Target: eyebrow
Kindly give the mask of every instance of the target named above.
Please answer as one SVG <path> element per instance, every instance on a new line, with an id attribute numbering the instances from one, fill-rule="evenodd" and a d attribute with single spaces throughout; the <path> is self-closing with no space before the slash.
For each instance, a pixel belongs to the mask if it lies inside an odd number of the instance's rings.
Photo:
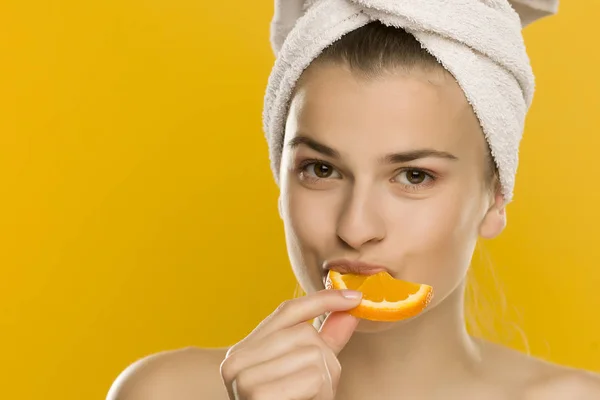
<path id="1" fill-rule="evenodd" d="M 380 162 L 390 164 L 405 163 L 425 158 L 440 158 L 455 161 L 459 158 L 448 152 L 431 149 L 418 149 L 409 151 L 388 154 L 383 157 Z M 288 145 L 292 150 L 302 145 L 306 146 L 315 151 L 329 157 L 336 159 L 340 159 L 340 153 L 336 150 L 313 139 L 307 136 L 299 135 L 289 141 Z"/>

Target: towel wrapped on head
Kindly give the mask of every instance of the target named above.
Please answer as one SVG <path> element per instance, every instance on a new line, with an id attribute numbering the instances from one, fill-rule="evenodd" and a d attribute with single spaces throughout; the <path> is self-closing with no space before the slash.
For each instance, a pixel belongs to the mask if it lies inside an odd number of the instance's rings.
<path id="1" fill-rule="evenodd" d="M 346 34 L 374 21 L 406 30 L 452 74 L 464 92 L 479 121 L 498 170 L 505 204 L 512 200 L 518 161 L 518 153 L 526 116 L 532 101 L 534 90 L 534 78 L 523 40 L 521 28 L 540 18 L 557 12 L 558 0 L 308 0 L 276 0 L 274 16 L 271 27 L 271 43 L 277 58 L 268 82 L 263 113 L 264 130 L 268 141 L 272 170 L 278 183 L 287 112 L 293 91 L 302 73 L 323 50 Z"/>

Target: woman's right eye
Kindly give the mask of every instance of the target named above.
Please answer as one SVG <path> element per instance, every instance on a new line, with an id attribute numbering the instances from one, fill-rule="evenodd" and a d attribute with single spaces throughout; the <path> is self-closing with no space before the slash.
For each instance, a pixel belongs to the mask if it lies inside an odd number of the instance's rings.
<path id="1" fill-rule="evenodd" d="M 301 170 L 301 177 L 315 180 L 322 179 L 338 179 L 342 176 L 331 165 L 321 162 L 311 162 L 304 165 Z"/>

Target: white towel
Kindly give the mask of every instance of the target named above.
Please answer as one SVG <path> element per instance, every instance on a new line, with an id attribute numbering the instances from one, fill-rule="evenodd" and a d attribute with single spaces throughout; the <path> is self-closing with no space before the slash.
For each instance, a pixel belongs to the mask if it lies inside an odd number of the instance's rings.
<path id="1" fill-rule="evenodd" d="M 278 183 L 285 123 L 291 95 L 299 77 L 321 51 L 345 34 L 373 21 L 401 28 L 412 34 L 456 79 L 478 118 L 498 169 L 505 203 L 512 201 L 518 161 L 518 152 L 527 112 L 531 104 L 534 91 L 534 78 L 523 40 L 521 28 L 540 18 L 557 13 L 558 0 L 422 0 L 276 0 L 274 16 L 271 27 L 271 43 L 277 58 L 268 82 L 263 113 L 264 130 L 268 142 L 272 170 Z"/>

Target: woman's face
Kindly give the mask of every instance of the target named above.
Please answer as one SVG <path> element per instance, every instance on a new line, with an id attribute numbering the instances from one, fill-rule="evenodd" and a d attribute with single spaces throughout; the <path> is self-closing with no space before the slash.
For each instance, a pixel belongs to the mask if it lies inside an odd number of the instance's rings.
<path id="1" fill-rule="evenodd" d="M 443 70 L 389 74 L 368 80 L 354 74 L 343 66 L 321 65 L 310 67 L 305 73 L 292 101 L 285 132 L 285 142 L 280 173 L 281 185 L 280 210 L 284 223 L 288 250 L 294 272 L 303 289 L 312 292 L 323 288 L 327 264 L 333 260 L 359 261 L 385 267 L 395 278 L 432 285 L 435 295 L 430 308 L 440 303 L 465 277 L 478 236 L 494 237 L 504 228 L 504 213 L 486 182 L 487 146 L 478 122 L 462 91 L 452 77 Z"/>

